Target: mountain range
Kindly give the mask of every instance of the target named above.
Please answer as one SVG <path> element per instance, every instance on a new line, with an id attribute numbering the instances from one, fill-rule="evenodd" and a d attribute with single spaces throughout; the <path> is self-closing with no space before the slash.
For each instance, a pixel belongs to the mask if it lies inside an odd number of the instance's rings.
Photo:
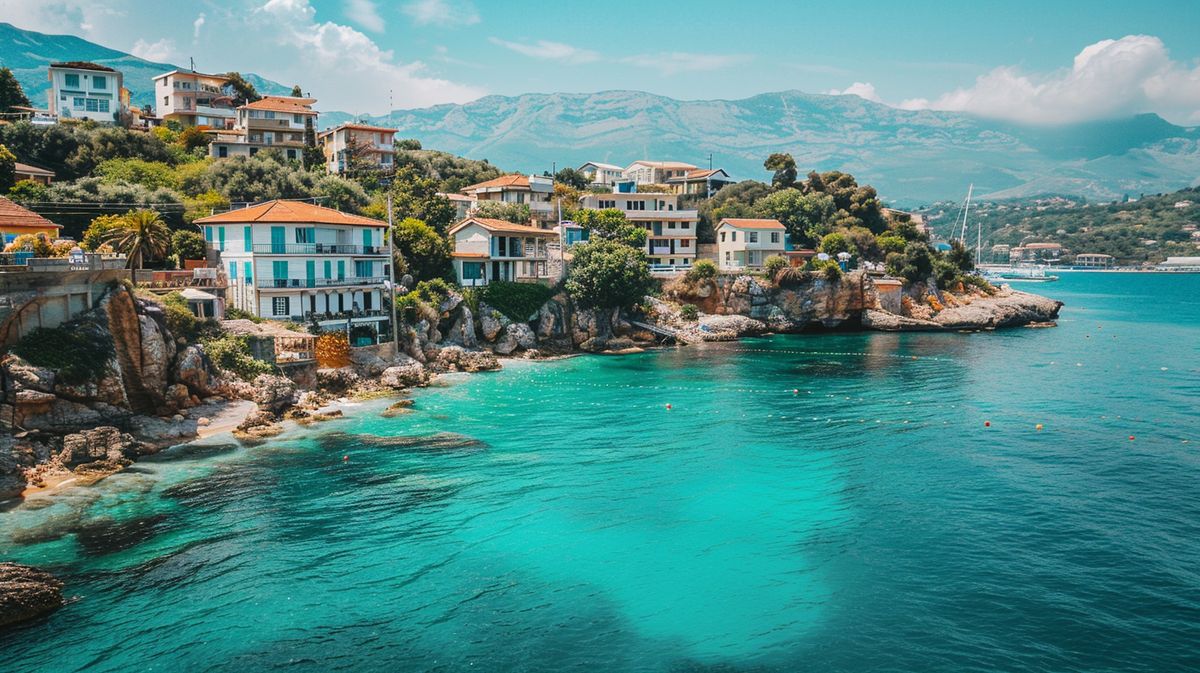
<path id="1" fill-rule="evenodd" d="M 859 98 L 788 91 L 766 93 L 739 100 L 680 100 L 638 91 L 488 96 L 466 104 L 447 104 L 358 119 L 399 128 L 399 137 L 419 139 L 425 147 L 488 161 L 505 169 L 536 173 L 592 161 L 624 165 L 636 159 L 671 159 L 696 164 L 723 168 L 737 179 L 769 177 L 761 163 L 772 152 L 791 152 L 801 170 L 843 170 L 876 187 L 885 198 L 900 205 L 960 198 L 972 183 L 978 196 L 998 199 L 1062 193 L 1107 202 L 1126 194 L 1159 193 L 1200 183 L 1200 128 L 1176 126 L 1153 114 L 1053 127 L 1030 127 L 953 112 L 901 110 Z M 72 36 L 44 35 L 0 23 L 0 63 L 13 69 L 32 101 L 45 101 L 47 63 L 60 60 L 90 60 L 122 70 L 135 105 L 153 102 L 153 77 L 177 66 L 155 63 Z M 329 111 L 337 102 L 323 101 L 322 127 L 355 119 L 345 112 Z M 290 87 L 246 73 L 261 93 L 288 93 Z"/>

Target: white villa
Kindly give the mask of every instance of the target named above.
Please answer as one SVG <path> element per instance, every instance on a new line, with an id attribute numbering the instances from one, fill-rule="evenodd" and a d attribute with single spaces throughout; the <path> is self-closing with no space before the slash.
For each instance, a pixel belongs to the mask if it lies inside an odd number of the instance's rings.
<path id="1" fill-rule="evenodd" d="M 242 209 L 234 210 L 196 220 L 211 248 L 217 252 L 228 275 L 227 305 L 264 318 L 316 324 L 326 332 L 361 325 L 373 327 L 376 335 L 390 334 L 389 277 L 390 273 L 389 252 L 385 241 L 386 223 L 303 202 L 275 200 Z"/>
<path id="2" fill-rule="evenodd" d="M 717 240 L 718 266 L 724 270 L 734 270 L 760 268 L 766 258 L 775 255 L 783 256 L 786 248 L 785 237 L 786 229 L 782 223 L 773 219 L 758 219 L 724 218 L 718 224 L 715 231 Z"/>
<path id="3" fill-rule="evenodd" d="M 229 78 L 222 75 L 213 75 L 188 71 L 174 70 L 154 78 L 155 92 L 155 115 L 163 121 L 175 121 L 186 127 L 195 126 L 224 130 L 233 129 L 237 113 L 234 105 L 232 93 L 228 86 Z"/>
<path id="4" fill-rule="evenodd" d="M 683 175 L 669 178 L 666 182 L 676 194 L 694 194 L 708 198 L 712 196 L 723 187 L 734 182 L 724 169 L 699 169 L 690 171 Z"/>
<path id="5" fill-rule="evenodd" d="M 98 122 L 111 124 L 116 121 L 116 115 L 122 110 L 122 95 L 123 77 L 121 71 L 89 62 L 74 61 L 52 63 L 48 69 L 49 88 L 48 93 L 49 114 L 60 119 L 88 119 Z"/>
<path id="6" fill-rule="evenodd" d="M 549 177 L 528 175 L 513 174 L 503 176 L 467 187 L 461 190 L 464 195 L 474 198 L 477 205 L 491 201 L 529 205 L 532 217 L 542 223 L 548 223 L 556 220 L 557 216 L 552 202 L 553 190 L 553 179 Z"/>
<path id="7" fill-rule="evenodd" d="M 581 207 L 588 209 L 617 209 L 622 211 L 630 223 L 641 226 L 648 231 L 646 251 L 651 265 L 661 267 L 690 267 L 697 255 L 697 229 L 699 218 L 697 210 L 679 210 L 678 205 L 678 195 L 661 193 L 615 193 L 585 194 L 581 199 Z"/>
<path id="8" fill-rule="evenodd" d="M 378 170 L 387 170 L 393 167 L 395 129 L 365 124 L 346 123 L 319 133 L 317 139 L 324 153 L 327 171 L 332 174 L 340 174 L 347 170 L 352 154 L 368 168 Z"/>
<path id="9" fill-rule="evenodd" d="M 610 188 L 617 182 L 623 179 L 624 168 L 615 165 L 597 162 L 588 162 L 579 167 L 578 171 L 582 173 L 588 177 L 592 186 Z"/>
<path id="10" fill-rule="evenodd" d="M 670 179 L 684 176 L 693 171 L 697 170 L 696 166 L 682 162 L 666 161 L 656 161 L 640 160 L 632 163 L 623 170 L 622 179 L 633 181 L 636 185 L 649 184 L 667 184 Z"/>
<path id="11" fill-rule="evenodd" d="M 451 228 L 448 233 L 453 237 L 454 250 L 452 254 L 454 269 L 460 284 L 465 287 L 485 285 L 492 281 L 552 281 L 549 259 L 548 243 L 558 238 L 558 231 L 494 219 L 469 217 Z"/>
<path id="12" fill-rule="evenodd" d="M 306 126 L 310 121 L 315 129 L 318 113 L 311 108 L 317 99 L 282 96 L 268 96 L 237 108 L 236 120 L 232 129 L 217 132 L 210 146 L 210 156 L 217 158 L 241 156 L 252 156 L 264 148 L 278 147 L 289 160 L 301 160 Z"/>

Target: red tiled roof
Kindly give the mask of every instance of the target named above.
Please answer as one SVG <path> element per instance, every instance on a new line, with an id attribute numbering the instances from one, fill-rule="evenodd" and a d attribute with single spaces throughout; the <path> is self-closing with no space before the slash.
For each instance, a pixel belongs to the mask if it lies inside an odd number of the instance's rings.
<path id="1" fill-rule="evenodd" d="M 387 228 L 386 222 L 365 217 L 349 214 L 329 208 L 298 201 L 273 200 L 262 204 L 218 214 L 196 220 L 197 224 L 248 223 L 301 223 L 367 226 Z"/>
<path id="2" fill-rule="evenodd" d="M 717 224 L 720 226 L 726 224 L 742 229 L 772 229 L 785 230 L 784 225 L 777 220 L 773 219 L 756 219 L 734 218 L 724 218 Z"/>
<path id="3" fill-rule="evenodd" d="M 520 174 L 513 174 L 511 175 L 506 175 L 490 180 L 463 188 L 461 191 L 468 192 L 483 189 L 501 187 L 530 188 L 528 176 Z"/>
<path id="4" fill-rule="evenodd" d="M 242 105 L 241 109 L 272 111 L 305 114 L 317 114 L 310 106 L 317 100 L 309 98 L 297 98 L 278 96 L 265 96 L 260 100 Z"/>
<path id="5" fill-rule="evenodd" d="M 43 229 L 48 228 L 61 229 L 62 225 L 54 223 L 38 214 L 19 205 L 4 197 L 0 197 L 0 227 L 11 228 L 34 228 Z"/>
<path id="6" fill-rule="evenodd" d="M 540 236 L 558 236 L 556 230 L 542 229 L 529 225 L 517 224 L 503 220 L 489 218 L 469 217 L 451 228 L 448 233 L 453 233 L 473 223 L 491 232 L 498 233 Z"/>

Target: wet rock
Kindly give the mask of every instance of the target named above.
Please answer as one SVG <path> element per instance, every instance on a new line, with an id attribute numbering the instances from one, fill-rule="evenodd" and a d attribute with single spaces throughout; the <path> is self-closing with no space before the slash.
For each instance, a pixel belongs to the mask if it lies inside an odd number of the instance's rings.
<path id="1" fill-rule="evenodd" d="M 510 321 L 503 314 L 486 304 L 481 303 L 479 320 L 481 332 L 485 341 L 495 341 L 500 332 Z"/>
<path id="2" fill-rule="evenodd" d="M 53 393 L 55 383 L 55 375 L 52 370 L 35 366 L 14 355 L 4 356 L 2 366 L 4 373 L 14 388 L 39 391 L 45 393 Z"/>
<path id="3" fill-rule="evenodd" d="M 187 386 L 181 383 L 176 383 L 168 386 L 165 391 L 164 397 L 167 404 L 176 409 L 184 409 L 191 406 L 191 396 Z"/>
<path id="4" fill-rule="evenodd" d="M 449 346 L 439 350 L 432 362 L 441 371 L 455 371 L 472 372 L 496 370 L 501 368 L 499 360 L 491 353 L 484 351 L 474 351 L 455 346 Z"/>
<path id="5" fill-rule="evenodd" d="M 296 386 L 292 381 L 283 376 L 264 374 L 255 378 L 254 383 L 255 392 L 253 401 L 262 409 L 269 411 L 277 415 L 295 403 L 296 395 Z"/>
<path id="6" fill-rule="evenodd" d="M 52 613 L 64 604 L 62 593 L 63 583 L 48 572 L 15 563 L 0 563 L 0 627 L 36 619 Z"/>
<path id="7" fill-rule="evenodd" d="M 213 367 L 203 348 L 192 344 L 181 351 L 178 356 L 173 379 L 183 384 L 193 393 L 203 398 L 214 394 L 218 391 L 214 385 Z"/>
<path id="8" fill-rule="evenodd" d="M 396 364 L 388 368 L 381 373 L 379 381 L 383 386 L 399 389 L 424 385 L 430 381 L 430 374 L 420 362 L 406 356 L 400 355 L 395 360 Z"/>
<path id="9" fill-rule="evenodd" d="M 129 459 L 122 458 L 98 460 L 80 465 L 74 469 L 75 476 L 75 484 L 81 486 L 89 486 L 99 482 L 107 477 L 120 472 L 133 463 Z"/>
<path id="10" fill-rule="evenodd" d="M 111 426 L 102 426 L 94 429 L 66 435 L 63 439 L 62 464 L 69 466 L 74 466 L 97 461 L 120 461 L 135 457 L 139 454 L 139 444 L 131 435 Z"/>
<path id="11" fill-rule="evenodd" d="M 352 388 L 360 382 L 360 377 L 350 367 L 334 369 L 327 368 L 317 370 L 317 387 L 321 390 L 336 393 L 344 392 Z"/>
<path id="12" fill-rule="evenodd" d="M 400 400 L 388 406 L 380 415 L 385 418 L 391 418 L 412 412 L 413 401 L 409 399 Z"/>

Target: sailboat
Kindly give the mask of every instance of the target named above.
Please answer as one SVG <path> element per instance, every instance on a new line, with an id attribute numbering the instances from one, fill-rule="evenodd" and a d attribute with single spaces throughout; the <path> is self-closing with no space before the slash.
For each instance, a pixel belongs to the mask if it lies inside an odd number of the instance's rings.
<path id="1" fill-rule="evenodd" d="M 1046 273 L 1047 265 L 985 265 L 981 264 L 982 222 L 977 219 L 976 230 L 975 261 L 975 268 L 982 277 L 990 282 L 1048 282 L 1057 281 L 1060 277 Z M 969 187 L 967 196 L 960 211 L 961 219 L 958 239 L 965 247 L 968 228 L 968 221 L 973 189 L 973 182 Z"/>

